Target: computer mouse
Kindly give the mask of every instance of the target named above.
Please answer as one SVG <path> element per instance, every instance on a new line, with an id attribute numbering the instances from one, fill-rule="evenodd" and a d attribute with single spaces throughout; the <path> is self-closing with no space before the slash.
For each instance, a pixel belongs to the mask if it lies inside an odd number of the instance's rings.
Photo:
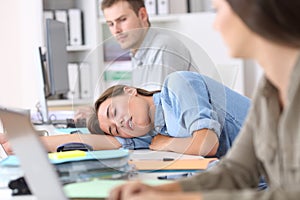
<path id="1" fill-rule="evenodd" d="M 91 151 L 93 150 L 92 146 L 89 145 L 84 143 L 76 142 L 72 142 L 70 143 L 66 143 L 61 145 L 57 147 L 57 152 L 67 151 L 76 150 L 87 151 Z"/>

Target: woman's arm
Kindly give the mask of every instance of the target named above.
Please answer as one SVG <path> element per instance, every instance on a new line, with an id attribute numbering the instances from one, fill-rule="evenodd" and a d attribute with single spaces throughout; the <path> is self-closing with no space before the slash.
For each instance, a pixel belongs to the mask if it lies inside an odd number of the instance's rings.
<path id="1" fill-rule="evenodd" d="M 84 134 L 61 134 L 63 135 L 47 136 L 41 136 L 40 138 L 43 143 L 44 144 L 46 149 L 50 152 L 56 152 L 56 148 L 60 145 L 64 144 L 65 143 L 75 142 L 79 142 L 88 144 L 92 146 L 94 150 L 96 150 L 117 149 L 121 147 L 121 145 L 118 141 L 118 140 L 111 136 L 104 135 Z M 5 135 L 6 134 L 0 134 L 0 143 L 8 154 L 13 154 L 13 151 L 8 140 Z"/>
<path id="2" fill-rule="evenodd" d="M 150 186 L 146 184 L 144 184 L 140 182 L 135 181 L 133 182 L 129 182 L 125 184 L 119 186 L 111 190 L 110 194 L 109 199 L 114 200 L 120 200 L 125 199 L 123 200 L 134 198 L 132 199 L 157 199 L 157 197 L 159 197 L 158 199 L 164 199 L 162 193 L 166 194 L 169 197 L 173 195 L 171 194 L 178 194 L 183 191 L 182 190 L 180 186 L 177 182 L 170 183 L 157 186 Z M 179 196 L 172 196 L 176 199 L 181 199 L 177 197 Z M 154 198 L 153 194 L 157 194 L 156 198 Z M 188 199 L 186 198 L 180 198 L 183 199 Z M 143 198 L 138 197 L 143 196 Z M 171 199 L 172 198 L 167 198 L 167 199 Z"/>
<path id="3" fill-rule="evenodd" d="M 160 135 L 155 136 L 150 145 L 149 148 L 153 150 L 158 150 L 171 151 L 179 153 L 189 154 L 194 155 L 209 156 L 213 156 L 216 154 L 219 144 L 218 138 L 216 134 L 211 130 L 207 129 L 200 129 L 202 130 L 195 131 L 192 136 L 193 137 L 183 138 L 177 138 Z"/>
<path id="4" fill-rule="evenodd" d="M 118 140 L 111 136 L 105 135 L 85 134 L 62 134 L 64 135 L 46 136 L 42 136 L 41 139 L 45 146 L 47 150 L 51 152 L 55 152 L 57 147 L 62 144 L 72 142 L 78 142 L 85 143 L 92 146 L 94 150 L 102 150 L 113 149 L 117 149 L 121 147 L 121 145 L 118 141 Z"/>

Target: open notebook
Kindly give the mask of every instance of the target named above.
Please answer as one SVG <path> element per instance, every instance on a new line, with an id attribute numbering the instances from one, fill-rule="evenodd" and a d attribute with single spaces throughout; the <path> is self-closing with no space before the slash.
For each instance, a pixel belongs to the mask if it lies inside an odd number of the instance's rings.
<path id="1" fill-rule="evenodd" d="M 18 157 L 21 166 L 24 172 L 27 183 L 30 187 L 31 191 L 37 199 L 50 200 L 56 199 L 57 200 L 65 200 L 67 199 L 63 191 L 62 186 L 56 173 L 53 165 L 50 163 L 46 152 L 38 137 L 38 133 L 36 131 L 33 127 L 29 116 L 25 113 L 19 110 L 8 109 L 0 107 L 0 117 L 4 127 L 6 131 L 7 136 L 14 150 L 14 152 Z"/>

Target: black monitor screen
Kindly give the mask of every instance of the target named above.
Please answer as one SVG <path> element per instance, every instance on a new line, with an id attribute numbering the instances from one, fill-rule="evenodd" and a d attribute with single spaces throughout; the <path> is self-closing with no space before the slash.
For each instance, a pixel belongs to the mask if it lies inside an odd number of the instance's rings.
<path id="1" fill-rule="evenodd" d="M 47 70 L 48 74 L 47 74 L 49 94 L 47 96 L 51 96 L 63 94 L 67 93 L 69 91 L 68 70 L 68 57 L 66 47 L 67 42 L 66 39 L 65 24 L 61 22 L 47 18 L 46 23 L 46 42 L 47 52 L 46 56 Z"/>

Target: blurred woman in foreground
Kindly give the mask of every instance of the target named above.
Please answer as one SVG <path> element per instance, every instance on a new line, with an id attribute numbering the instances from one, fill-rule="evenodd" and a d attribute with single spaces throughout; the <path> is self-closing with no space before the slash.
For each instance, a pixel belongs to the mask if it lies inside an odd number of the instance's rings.
<path id="1" fill-rule="evenodd" d="M 110 199 L 124 199 L 128 200 L 139 199 L 148 200 L 157 199 L 211 199 L 234 200 L 247 199 L 266 200 L 299 199 L 300 193 L 300 88 L 300 62 L 299 58 L 300 42 L 300 2 L 292 0 L 214 0 L 213 3 L 217 13 L 214 26 L 221 34 L 230 51 L 231 57 L 255 59 L 264 71 L 264 75 L 257 89 L 250 112 L 242 129 L 233 146 L 219 164 L 207 172 L 201 173 L 193 177 L 169 184 L 153 187 L 136 182 L 120 186 L 111 191 Z M 265 177 L 269 187 L 268 190 L 258 191 L 256 187 L 261 176 Z"/>

